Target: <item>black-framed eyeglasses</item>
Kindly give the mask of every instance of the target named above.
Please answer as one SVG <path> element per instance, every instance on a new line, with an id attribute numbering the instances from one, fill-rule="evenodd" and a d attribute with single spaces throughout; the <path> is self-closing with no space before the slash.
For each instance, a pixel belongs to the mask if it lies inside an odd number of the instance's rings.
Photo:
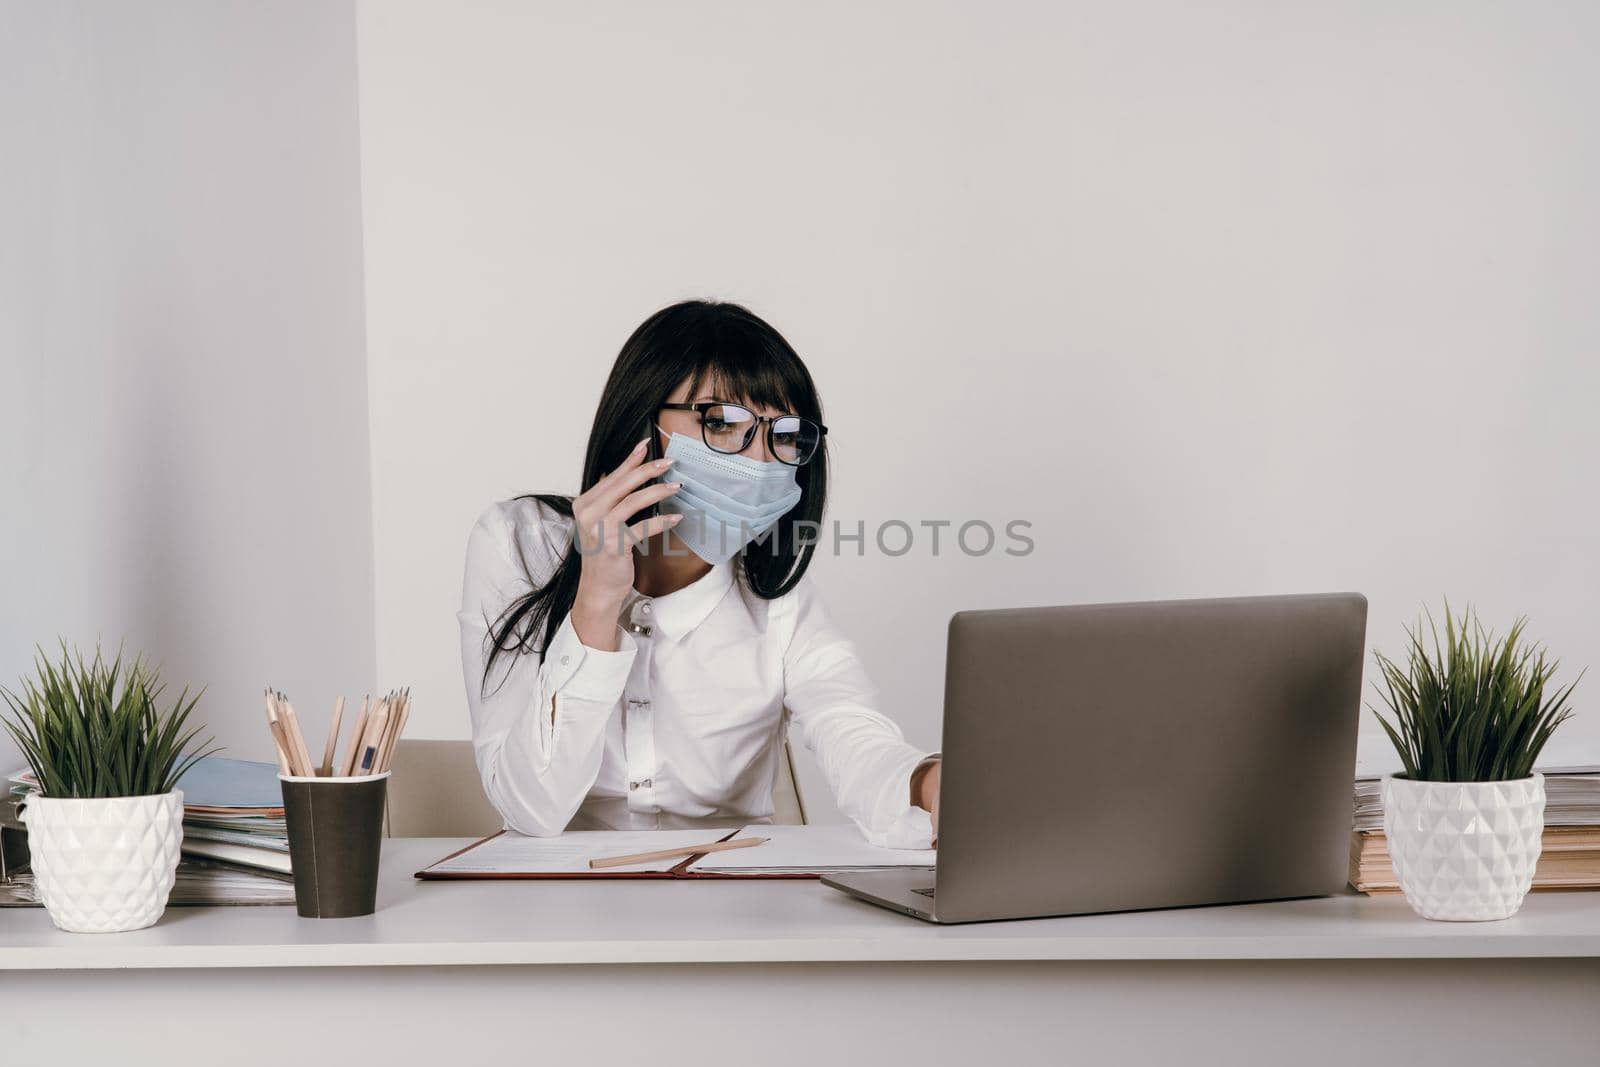
<path id="1" fill-rule="evenodd" d="M 714 401 L 692 403 L 665 403 L 659 406 L 663 410 L 694 411 L 699 415 L 703 439 L 706 445 L 715 451 L 727 454 L 738 454 L 748 448 L 762 424 L 766 424 L 768 449 L 779 462 L 792 466 L 802 466 L 814 457 L 827 430 L 825 426 L 798 415 L 760 416 L 740 405 Z"/>

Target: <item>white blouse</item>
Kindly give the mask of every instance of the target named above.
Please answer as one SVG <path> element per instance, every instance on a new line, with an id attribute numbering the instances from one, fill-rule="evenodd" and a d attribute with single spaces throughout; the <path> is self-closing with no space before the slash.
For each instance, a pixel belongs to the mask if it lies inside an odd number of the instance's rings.
<path id="1" fill-rule="evenodd" d="M 931 848 L 931 816 L 910 803 L 909 777 L 929 752 L 908 745 L 896 724 L 875 709 L 875 693 L 850 643 L 829 621 L 809 574 L 787 595 L 768 602 L 747 593 L 727 562 L 683 589 L 653 599 L 630 590 L 619 619 L 618 652 L 596 650 L 583 645 L 568 618 L 561 624 L 542 659 L 536 654 L 501 654 L 486 690 L 483 684 L 489 628 L 511 600 L 533 589 L 519 559 L 519 551 L 536 581 L 546 582 L 571 543 L 572 520 L 533 499 L 517 499 L 494 504 L 482 514 L 469 537 L 459 627 L 476 760 L 487 796 L 513 831 L 548 837 L 568 829 L 642 829 L 740 825 L 770 820 L 787 728 L 815 755 L 841 809 L 875 845 L 904 848 Z"/>

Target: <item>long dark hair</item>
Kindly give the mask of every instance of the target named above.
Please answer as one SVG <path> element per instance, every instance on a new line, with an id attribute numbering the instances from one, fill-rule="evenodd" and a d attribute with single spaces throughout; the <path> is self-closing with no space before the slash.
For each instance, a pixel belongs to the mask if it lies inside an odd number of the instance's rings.
<path id="1" fill-rule="evenodd" d="M 710 384 L 718 399 L 775 408 L 823 423 L 820 401 L 810 374 L 795 351 L 776 329 L 742 306 L 723 302 L 687 301 L 661 309 L 639 326 L 623 345 L 604 388 L 589 436 L 580 491 L 586 491 L 607 473 L 621 465 L 671 393 L 687 378 L 694 398 L 702 384 Z M 774 600 L 791 590 L 803 576 L 815 551 L 815 537 L 800 536 L 800 530 L 816 530 L 824 510 L 827 480 L 826 442 L 796 474 L 802 494 L 798 503 L 782 518 L 771 538 L 744 549 L 738 558 L 744 586 L 757 597 Z M 493 667 L 502 656 L 544 652 L 574 604 L 583 560 L 573 541 L 552 576 L 541 585 L 522 556 L 522 568 L 535 589 L 511 602 L 489 628 L 489 652 L 484 672 L 485 690 Z M 563 515 L 572 516 L 572 497 L 545 494 L 527 494 Z"/>

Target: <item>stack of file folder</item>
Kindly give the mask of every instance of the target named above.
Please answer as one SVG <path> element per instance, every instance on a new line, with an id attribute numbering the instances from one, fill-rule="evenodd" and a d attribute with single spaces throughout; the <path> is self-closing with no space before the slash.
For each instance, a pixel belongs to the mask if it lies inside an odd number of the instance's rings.
<path id="1" fill-rule="evenodd" d="M 294 904 L 293 880 L 275 875 L 189 857 L 179 863 L 168 902 L 172 906 L 279 905 Z M 0 907 L 20 907 L 43 906 L 31 870 L 22 870 L 0 885 Z"/>
<path id="2" fill-rule="evenodd" d="M 201 759 L 184 774 L 177 787 L 185 793 L 183 854 L 287 875 L 291 873 L 288 841 L 277 764 L 209 757 Z"/>
<path id="3" fill-rule="evenodd" d="M 217 896 L 235 895 L 274 898 L 269 902 L 281 902 L 282 893 L 273 886 L 250 881 L 264 877 L 285 885 L 291 870 L 286 826 L 276 764 L 208 756 L 194 763 L 176 785 L 184 794 L 183 859 L 171 902 L 218 903 Z M 25 768 L 9 776 L 12 794 L 23 795 L 37 791 L 37 782 Z"/>
<path id="4" fill-rule="evenodd" d="M 1569 746 L 1547 749 L 1537 769 L 1545 776 L 1546 805 L 1542 852 L 1533 878 L 1533 890 L 1577 890 L 1600 889 L 1600 760 L 1596 753 Z M 1350 854 L 1350 886 L 1369 895 L 1400 892 L 1383 829 L 1382 778 L 1403 768 L 1386 737 L 1362 737 L 1359 748 L 1354 787 L 1354 818 Z"/>

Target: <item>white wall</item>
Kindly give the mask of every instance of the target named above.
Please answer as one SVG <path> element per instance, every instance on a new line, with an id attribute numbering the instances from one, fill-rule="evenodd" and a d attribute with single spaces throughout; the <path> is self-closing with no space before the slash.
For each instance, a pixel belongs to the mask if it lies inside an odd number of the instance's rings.
<path id="1" fill-rule="evenodd" d="M 1578 5 L 1177 3 L 456 5 L 388 1 L 358 5 L 380 674 L 415 685 L 418 735 L 467 735 L 454 622 L 465 533 L 484 504 L 523 489 L 574 489 L 588 423 L 610 360 L 632 327 L 663 303 L 701 294 L 744 301 L 783 330 L 810 364 L 822 388 L 839 477 L 831 511 L 841 520 L 1029 518 L 1038 548 L 1028 559 L 928 554 L 819 560 L 818 574 L 913 739 L 938 742 L 945 619 L 959 607 L 1357 588 L 1371 596 L 1371 639 L 1391 651 L 1423 603 L 1472 602 L 1501 627 L 1526 611 L 1535 634 L 1573 666 L 1600 661 L 1596 398 L 1600 380 L 1592 284 L 1600 272 L 1600 128 L 1591 115 L 1600 80 L 1591 55 L 1600 9 Z M 1592 678 L 1576 730 L 1600 739 Z"/>
<path id="2" fill-rule="evenodd" d="M 6 501 L 0 528 L 0 682 L 15 688 L 36 643 L 120 641 L 163 663 L 174 694 L 186 681 L 209 686 L 198 711 L 234 756 L 270 758 L 258 694 L 268 681 L 289 691 L 317 724 L 337 686 L 355 694 L 375 683 L 353 7 L 334 3 L 4 3 L 0 3 L 0 478 Z M 16 766 L 15 750 L 0 742 L 0 770 Z"/>

